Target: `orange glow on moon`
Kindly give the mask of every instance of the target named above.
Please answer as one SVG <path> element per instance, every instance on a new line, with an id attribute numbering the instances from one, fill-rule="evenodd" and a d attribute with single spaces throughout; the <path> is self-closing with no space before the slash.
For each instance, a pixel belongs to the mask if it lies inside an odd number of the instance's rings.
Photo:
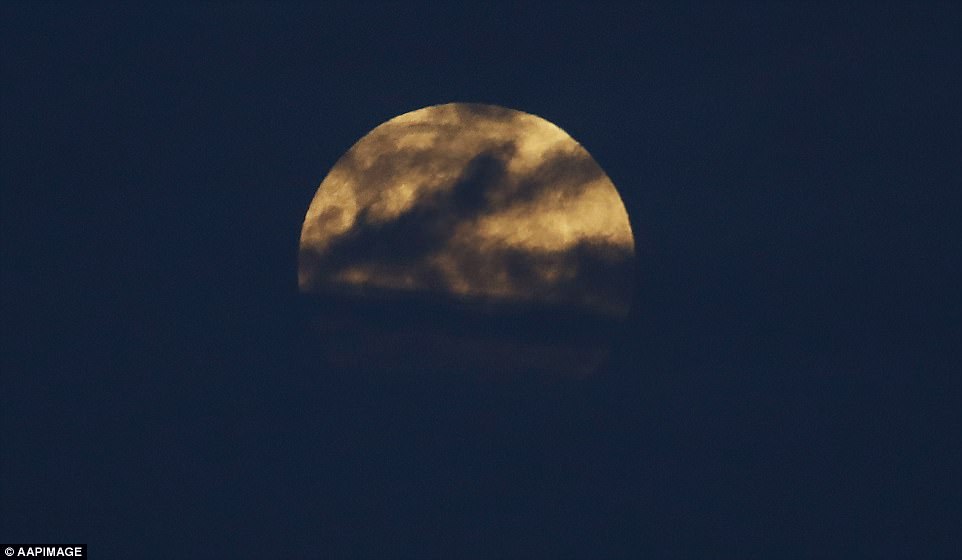
<path id="1" fill-rule="evenodd" d="M 303 293 L 373 289 L 442 294 L 448 297 L 571 306 L 607 315 L 625 315 L 630 303 L 630 271 L 634 256 L 634 243 L 627 213 L 615 186 L 586 150 L 559 127 L 534 115 L 493 106 L 455 103 L 428 107 L 395 117 L 372 130 L 341 157 L 320 185 L 306 214 L 300 238 L 299 288 Z"/>

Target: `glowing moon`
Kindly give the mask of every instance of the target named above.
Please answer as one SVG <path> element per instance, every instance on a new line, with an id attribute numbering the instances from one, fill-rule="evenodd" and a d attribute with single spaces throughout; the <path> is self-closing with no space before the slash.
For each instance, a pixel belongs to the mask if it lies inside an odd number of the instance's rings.
<path id="1" fill-rule="evenodd" d="M 630 266 L 635 251 L 627 212 L 612 182 L 584 148 L 560 128 L 534 115 L 494 106 L 456 103 L 428 107 L 395 117 L 372 130 L 341 157 L 318 188 L 304 220 L 300 241 L 299 288 L 304 293 L 376 290 L 441 294 L 470 301 L 521 302 L 577 307 L 604 315 L 625 315 L 630 303 Z"/>

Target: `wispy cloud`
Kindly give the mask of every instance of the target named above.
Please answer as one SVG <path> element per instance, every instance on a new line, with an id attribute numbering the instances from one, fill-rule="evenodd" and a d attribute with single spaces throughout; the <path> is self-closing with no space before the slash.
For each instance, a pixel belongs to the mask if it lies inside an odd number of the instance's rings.
<path id="1" fill-rule="evenodd" d="M 416 111 L 386 122 L 356 144 L 337 164 L 320 187 L 306 217 L 301 239 L 300 286 L 304 292 L 319 292 L 339 284 L 584 306 L 604 313 L 624 313 L 629 303 L 633 244 L 627 216 L 614 186 L 589 154 L 558 127 L 531 115 L 490 106 L 453 104 Z"/>

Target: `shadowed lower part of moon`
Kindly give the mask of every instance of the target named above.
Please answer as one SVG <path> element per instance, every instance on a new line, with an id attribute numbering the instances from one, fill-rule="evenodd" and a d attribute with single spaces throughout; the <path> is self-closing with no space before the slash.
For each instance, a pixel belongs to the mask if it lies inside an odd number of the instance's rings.
<path id="1" fill-rule="evenodd" d="M 489 377 L 531 374 L 586 375 L 603 363 L 613 337 L 628 314 L 633 289 L 634 243 L 627 214 L 613 183 L 587 151 L 562 129 L 534 115 L 491 105 L 456 103 L 428 107 L 395 117 L 366 134 L 340 158 L 321 183 L 307 211 L 300 237 L 298 284 L 317 337 L 318 358 L 324 363 L 349 369 L 409 373 L 424 371 L 474 373 Z"/>

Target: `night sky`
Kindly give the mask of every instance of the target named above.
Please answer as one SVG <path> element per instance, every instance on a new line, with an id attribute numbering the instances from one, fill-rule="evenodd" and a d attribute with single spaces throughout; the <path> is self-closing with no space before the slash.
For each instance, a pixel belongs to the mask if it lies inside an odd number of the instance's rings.
<path id="1" fill-rule="evenodd" d="M 359 557 L 376 558 L 839 557 L 949 558 L 962 556 L 962 35 L 959 4 L 821 6 L 777 4 L 494 7 L 387 4 L 348 9 L 280 3 L 162 7 L 5 2 L 0 7 L 0 240 L 2 244 L 0 403 L 0 542 L 88 542 L 92 557 Z M 557 124 L 583 145 L 620 189 L 636 239 L 637 275 L 630 317 L 611 337 L 612 354 L 591 378 L 503 373 L 495 360 L 478 359 L 473 371 L 396 371 L 370 362 L 335 368 L 318 357 L 330 343 L 310 328 L 312 308 L 297 291 L 298 242 L 305 213 L 318 185 L 341 155 L 373 127 L 403 112 L 454 101 L 493 104 L 532 113 Z M 458 326 L 457 320 L 393 309 L 364 311 L 370 320 Z M 552 322 L 527 315 L 516 336 L 537 338 Z M 359 312 L 330 305 L 327 314 Z"/>

